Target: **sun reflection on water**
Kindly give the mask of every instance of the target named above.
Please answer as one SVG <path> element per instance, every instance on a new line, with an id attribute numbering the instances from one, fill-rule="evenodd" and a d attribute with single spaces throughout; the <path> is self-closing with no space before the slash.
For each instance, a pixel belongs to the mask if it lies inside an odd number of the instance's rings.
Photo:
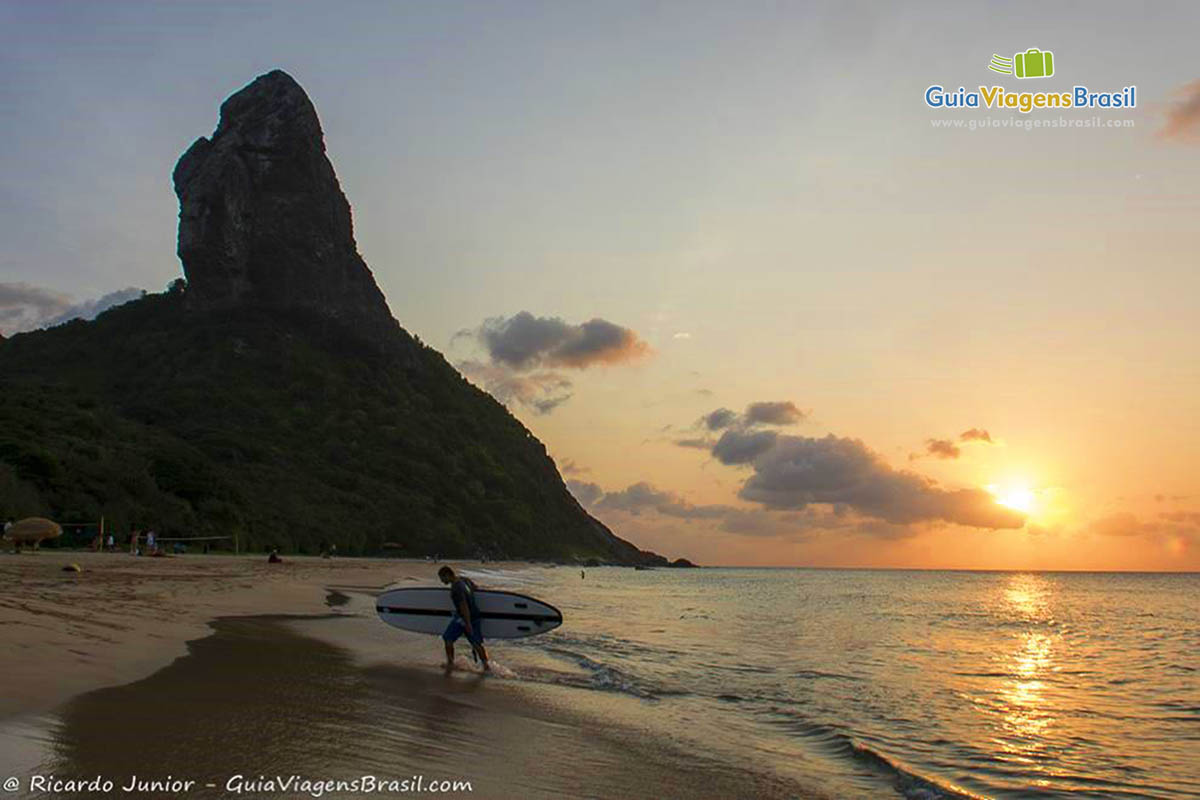
<path id="1" fill-rule="evenodd" d="M 998 690 L 1001 707 L 1000 729 L 997 743 L 1010 758 L 1032 764 L 1046 747 L 1043 739 L 1055 721 L 1053 702 L 1046 693 L 1047 680 L 1054 669 L 1054 638 L 1045 629 L 1045 624 L 1051 620 L 1050 603 L 1052 588 L 1047 580 L 1037 575 L 1021 574 L 1012 577 L 1004 593 L 1005 602 L 999 612 L 1029 627 L 1015 636 L 1016 648 L 1002 657 L 1009 677 Z"/>

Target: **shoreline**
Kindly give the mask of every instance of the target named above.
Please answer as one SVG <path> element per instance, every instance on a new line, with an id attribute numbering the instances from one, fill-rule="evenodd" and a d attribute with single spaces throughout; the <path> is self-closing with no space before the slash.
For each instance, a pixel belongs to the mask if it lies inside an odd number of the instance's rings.
<path id="1" fill-rule="evenodd" d="M 210 635 L 188 643 L 188 655 L 143 679 L 78 695 L 59 709 L 57 725 L 41 727 L 43 757 L 35 769 L 15 769 L 26 787 L 35 777 L 74 781 L 98 779 L 120 787 L 140 782 L 171 781 L 192 787 L 181 793 L 197 797 L 224 796 L 233 788 L 286 796 L 305 796 L 305 789 L 280 789 L 283 780 L 306 786 L 368 779 L 387 782 L 467 781 L 471 788 L 448 791 L 486 798 L 583 796 L 629 798 L 656 796 L 789 798 L 814 797 L 786 779 L 682 748 L 676 742 L 638 737 L 617 725 L 602 725 L 540 698 L 520 683 L 468 674 L 449 680 L 434 671 L 406 665 L 360 665 L 349 651 L 294 627 L 292 623 L 338 622 L 338 614 L 317 618 L 287 615 L 228 617 L 212 622 Z M 357 792 L 333 789 L 324 796 L 351 796 Z M 238 679 L 253 669 L 253 680 Z"/>
<path id="2" fill-rule="evenodd" d="M 262 555 L 187 555 L 169 558 L 133 557 L 126 553 L 66 552 L 44 551 L 0 556 L 0 628 L 8 645 L 0 654 L 0 676 L 21 690 L 0 694 L 0 720 L 51 711 L 81 693 L 145 678 L 187 653 L 187 642 L 209 635 L 211 622 L 222 617 L 274 614 L 316 615 L 328 612 L 327 588 L 375 591 L 396 581 L 434 581 L 435 566 L 426 561 L 354 558 L 286 557 L 283 564 L 268 564 Z M 525 562 L 497 562 L 501 568 L 524 568 Z M 73 562 L 83 568 L 80 573 L 62 571 Z M 474 567 L 476 562 L 442 562 Z"/>
<path id="3" fill-rule="evenodd" d="M 125 777 L 193 776 L 201 782 L 192 795 L 216 794 L 203 783 L 230 774 L 343 778 L 351 774 L 476 778 L 474 795 L 485 797 L 576 795 L 634 797 L 678 793 L 699 797 L 816 797 L 787 778 L 623 727 L 596 710 L 605 704 L 641 701 L 614 697 L 583 698 L 572 689 L 457 671 L 448 680 L 435 666 L 430 637 L 384 630 L 364 614 L 367 598 L 387 584 L 406 580 L 432 582 L 433 564 L 422 562 L 288 558 L 283 565 L 268 565 L 264 557 L 190 556 L 174 559 L 135 558 L 122 554 L 71 554 L 83 573 L 61 572 L 64 559 L 41 555 L 0 558 L 0 619 L 13 646 L 0 656 L 0 665 L 20 692 L 7 693 L 0 708 L 0 725 L 14 772 L 29 778 L 34 768 L 61 776 L 106 775 L 123 785 Z M 468 569 L 524 569 L 525 562 L 458 563 Z M 254 741 L 254 760 L 233 743 L 248 737 Z M 376 736 L 390 743 L 381 748 L 369 743 Z"/>

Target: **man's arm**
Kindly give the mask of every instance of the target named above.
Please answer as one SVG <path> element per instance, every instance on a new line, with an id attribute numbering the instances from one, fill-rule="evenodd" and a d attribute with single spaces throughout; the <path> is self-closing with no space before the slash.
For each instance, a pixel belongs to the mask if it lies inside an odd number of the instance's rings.
<path id="1" fill-rule="evenodd" d="M 463 597 L 458 600 L 458 610 L 460 618 L 463 620 L 466 633 L 470 634 L 472 633 L 469 608 L 467 602 Z"/>

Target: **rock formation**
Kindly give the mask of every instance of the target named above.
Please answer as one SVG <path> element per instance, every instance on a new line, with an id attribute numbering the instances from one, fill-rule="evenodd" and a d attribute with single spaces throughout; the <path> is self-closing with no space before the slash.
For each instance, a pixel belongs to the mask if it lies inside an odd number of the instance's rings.
<path id="1" fill-rule="evenodd" d="M 314 106 L 297 81 L 278 69 L 259 77 L 221 105 L 219 123 L 211 138 L 198 138 L 181 157 L 172 176 L 180 204 L 178 251 L 188 283 L 189 307 L 200 309 L 216 309 L 242 305 L 306 310 L 337 321 L 366 338 L 382 344 L 397 327 L 367 265 L 358 252 L 353 233 L 350 208 L 325 151 L 323 135 Z"/>
<path id="2" fill-rule="evenodd" d="M 667 560 L 619 538 L 584 510 L 569 492 L 543 444 L 492 397 L 468 382 L 438 353 L 408 335 L 394 319 L 355 245 L 349 207 L 327 157 L 316 112 L 302 89 L 282 71 L 260 77 L 224 102 L 216 132 L 189 147 L 173 173 L 181 207 L 178 250 L 188 281 L 110 309 L 95 318 L 0 340 L 0 515 L 42 515 L 79 520 L 105 519 L 116 530 L 151 524 L 160 532 L 185 536 L 236 536 L 244 550 L 318 552 L 332 542 L 344 553 L 547 558 L 575 562 L 667 565 Z"/>

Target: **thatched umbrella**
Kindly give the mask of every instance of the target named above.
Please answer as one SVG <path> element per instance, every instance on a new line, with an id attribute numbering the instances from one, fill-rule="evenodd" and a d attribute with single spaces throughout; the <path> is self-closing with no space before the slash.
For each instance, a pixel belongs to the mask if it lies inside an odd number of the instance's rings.
<path id="1" fill-rule="evenodd" d="M 42 541 L 59 537 L 63 533 L 60 524 L 48 519 L 39 517 L 29 517 L 21 520 L 11 525 L 3 536 L 13 542 L 15 549 L 19 549 L 23 544 L 33 544 L 35 550 Z"/>

